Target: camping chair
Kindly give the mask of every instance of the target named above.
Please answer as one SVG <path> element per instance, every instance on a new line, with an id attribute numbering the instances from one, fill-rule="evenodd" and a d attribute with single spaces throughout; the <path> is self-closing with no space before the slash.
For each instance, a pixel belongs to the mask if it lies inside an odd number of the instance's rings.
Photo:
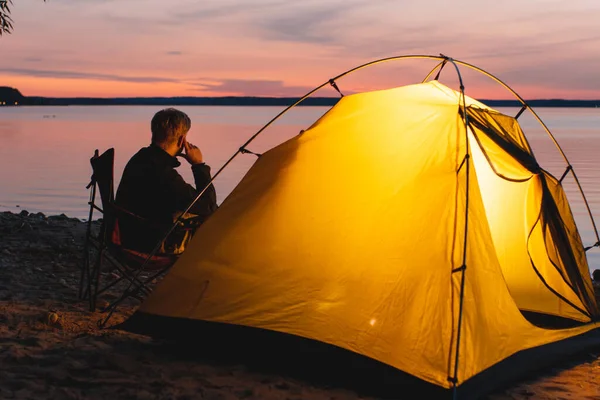
<path id="1" fill-rule="evenodd" d="M 164 239 L 155 255 L 152 255 L 122 246 L 119 225 L 125 223 L 142 231 L 149 230 L 166 233 L 172 228 L 172 224 L 159 224 L 141 217 L 116 205 L 114 201 L 114 149 L 110 148 L 100 156 L 97 149 L 90 161 L 93 172 L 90 182 L 87 187 L 90 191 L 89 212 L 80 281 L 79 295 L 81 299 L 89 298 L 90 312 L 95 310 L 97 297 L 121 281 L 128 281 L 134 288 L 135 297 L 139 299 L 150 291 L 147 284 L 168 270 L 177 259 L 191 238 L 195 227 L 193 219 L 189 223 L 179 222 L 177 228 L 182 239 L 177 252 L 168 252 Z M 103 286 L 100 284 L 102 267 L 108 263 L 111 268 L 113 279 Z M 94 230 L 93 214 L 95 210 L 103 215 L 99 229 Z M 96 192 L 99 192 L 102 207 L 97 206 L 96 201 Z M 141 268 L 146 273 L 156 272 L 149 278 L 143 278 Z"/>

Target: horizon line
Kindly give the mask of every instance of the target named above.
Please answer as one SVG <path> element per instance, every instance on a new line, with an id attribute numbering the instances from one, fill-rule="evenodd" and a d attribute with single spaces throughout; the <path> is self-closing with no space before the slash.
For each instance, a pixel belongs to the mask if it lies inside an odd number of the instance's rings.
<path id="1" fill-rule="evenodd" d="M 245 95 L 206 96 L 121 96 L 112 97 L 90 96 L 24 96 L 24 98 L 49 99 L 89 99 L 112 100 L 117 100 L 122 99 L 126 100 L 135 99 L 234 99 L 245 98 L 268 99 L 280 99 L 284 100 L 301 99 L 304 95 L 291 96 Z M 594 99 L 581 99 L 559 98 L 531 98 L 529 99 L 522 99 L 527 102 L 534 101 L 563 101 L 586 102 L 600 102 L 600 98 Z M 481 101 L 511 101 L 520 102 L 519 98 L 505 98 L 499 99 L 487 98 L 475 99 Z M 311 96 L 306 99 L 340 99 L 342 96 Z M 361 92 L 347 94 L 343 97 L 359 93 Z"/>
<path id="2" fill-rule="evenodd" d="M 183 95 L 173 96 L 80 96 L 50 96 L 28 95 L 23 94 L 18 88 L 9 86 L 0 85 L 0 90 L 7 89 L 10 91 L 16 91 L 23 99 L 44 99 L 69 100 L 73 99 L 98 100 L 126 100 L 139 99 L 143 100 L 156 99 L 263 99 L 296 100 L 306 96 L 306 94 L 294 96 L 280 96 L 258 95 L 233 95 L 211 96 L 187 96 Z M 523 98 L 524 102 L 537 101 L 561 101 L 584 102 L 600 102 L 600 98 L 592 99 L 575 99 L 554 97 L 556 98 L 533 98 L 527 99 Z M 522 102 L 516 97 L 510 98 L 502 98 L 498 99 L 488 98 L 477 98 L 478 101 L 511 101 Z M 333 95 L 331 96 L 310 96 L 305 99 L 325 99 L 329 100 L 338 99 L 345 96 Z M 346 95 L 358 94 L 362 92 L 352 92 Z"/>

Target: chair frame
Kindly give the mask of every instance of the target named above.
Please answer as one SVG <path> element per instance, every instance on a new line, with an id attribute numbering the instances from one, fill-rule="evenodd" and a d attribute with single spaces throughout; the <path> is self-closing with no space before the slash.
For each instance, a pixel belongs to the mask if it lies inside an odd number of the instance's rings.
<path id="1" fill-rule="evenodd" d="M 113 181 L 114 149 L 110 148 L 100 156 L 97 148 L 90 160 L 93 172 L 90 182 L 85 188 L 90 190 L 89 209 L 80 278 L 79 295 L 80 300 L 89 300 L 89 310 L 92 312 L 96 310 L 97 297 L 120 282 L 129 281 L 128 295 L 141 301 L 151 291 L 148 284 L 166 273 L 177 259 L 179 255 L 159 253 L 153 254 L 151 262 L 149 255 L 140 253 L 134 254 L 137 259 L 134 263 L 128 250 L 114 243 L 111 237 L 115 222 L 119 216 L 133 217 L 142 224 L 154 229 L 163 229 L 167 227 L 149 221 L 116 205 L 114 201 L 114 188 Z M 110 182 L 105 182 L 107 192 L 103 192 L 94 165 L 95 161 L 106 154 L 110 158 L 111 170 Z M 103 261 L 107 261 L 116 273 L 117 278 L 101 286 L 101 274 Z M 93 230 L 95 210 L 103 216 L 98 234 L 94 234 Z M 195 225 L 181 222 L 177 224 L 181 229 L 194 231 Z M 145 279 L 141 275 L 142 270 L 147 273 L 156 272 Z M 102 208 L 95 202 L 99 192 Z M 91 257 L 94 250 L 96 252 L 95 257 Z"/>

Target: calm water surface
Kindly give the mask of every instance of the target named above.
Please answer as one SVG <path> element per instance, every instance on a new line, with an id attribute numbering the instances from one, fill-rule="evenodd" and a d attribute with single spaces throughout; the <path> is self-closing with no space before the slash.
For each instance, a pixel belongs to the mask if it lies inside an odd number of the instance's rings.
<path id="1" fill-rule="evenodd" d="M 0 210 L 42 212 L 49 215 L 64 213 L 73 217 L 86 219 L 88 192 L 85 187 L 89 181 L 91 172 L 89 161 L 95 148 L 101 151 L 115 147 L 115 189 L 126 162 L 139 148 L 148 145 L 150 136 L 149 121 L 160 106 L 75 106 L 70 107 L 0 107 Z M 553 133 L 571 162 L 585 192 L 595 220 L 600 221 L 600 109 L 580 109 L 538 108 L 537 112 Z M 192 128 L 187 139 L 200 147 L 214 172 L 253 134 L 280 111 L 281 107 L 190 107 L 178 107 L 189 114 L 192 120 Z M 248 149 L 260 153 L 295 135 L 302 129 L 306 128 L 328 109 L 321 107 L 296 107 L 258 137 Z M 531 114 L 525 113 L 519 119 L 541 166 L 560 178 L 567 165 L 552 142 Z M 254 155 L 240 155 L 215 181 L 219 203 L 229 194 L 255 160 Z M 595 236 L 586 209 L 573 179 L 569 176 L 564 183 L 585 245 L 595 243 Z M 600 268 L 600 250 L 595 249 L 588 252 L 591 269 Z M 185 160 L 179 170 L 188 182 L 194 182 Z M 505 108 L 498 110 L 509 115 L 515 115 L 518 110 Z"/>

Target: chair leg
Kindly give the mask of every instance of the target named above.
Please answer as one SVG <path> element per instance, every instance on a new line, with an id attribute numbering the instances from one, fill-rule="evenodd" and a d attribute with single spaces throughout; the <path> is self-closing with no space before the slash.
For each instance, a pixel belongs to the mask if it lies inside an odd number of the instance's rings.
<path id="1" fill-rule="evenodd" d="M 93 249 L 95 249 L 90 240 L 87 240 L 84 246 L 84 253 L 81 267 L 81 271 L 79 291 L 79 300 L 86 300 L 90 294 L 90 284 L 92 280 L 93 260 Z"/>
<path id="2" fill-rule="evenodd" d="M 90 259 L 89 255 L 90 247 L 90 241 L 92 226 L 92 222 L 94 210 L 94 204 L 96 192 L 96 182 L 94 178 L 87 187 L 91 187 L 89 202 L 88 203 L 90 207 L 88 216 L 85 241 L 84 246 L 84 256 L 80 278 L 79 297 L 82 301 L 85 297 L 85 293 L 84 289 L 86 278 L 89 282 L 90 276 Z M 89 295 L 89 290 L 87 294 Z"/>
<path id="3" fill-rule="evenodd" d="M 89 250 L 85 244 L 84 247 L 84 252 L 83 259 L 81 263 L 81 270 L 79 284 L 78 298 L 81 300 L 85 299 L 85 297 L 87 293 L 88 292 L 84 290 L 86 279 L 86 269 L 88 268 L 89 262 L 89 257 L 87 253 Z"/>
<path id="4" fill-rule="evenodd" d="M 107 285 L 105 286 L 101 289 L 97 291 L 96 296 L 97 296 L 103 293 L 118 283 L 126 279 L 123 275 L 122 275 L 115 279 Z"/>
<path id="5" fill-rule="evenodd" d="M 135 285 L 142 285 L 146 284 L 137 276 L 137 270 L 130 272 L 125 268 L 121 266 L 121 262 L 111 256 L 107 256 L 106 259 L 112 264 L 114 268 L 118 270 L 120 274 L 124 276 L 124 279 L 126 279 L 130 282 Z"/>
<path id="6" fill-rule="evenodd" d="M 87 292 L 89 296 L 90 311 L 95 311 L 97 307 L 96 305 L 98 297 L 103 293 L 117 284 L 122 281 L 128 281 L 130 284 L 130 291 L 141 292 L 145 297 L 150 293 L 150 289 L 146 286 L 148 282 L 145 282 L 138 276 L 130 271 L 124 266 L 105 248 L 99 248 L 97 256 L 93 268 L 90 268 L 88 274 L 91 278 L 87 281 L 88 285 Z M 102 264 L 106 261 L 110 263 L 119 276 L 105 286 L 100 285 Z"/>
<path id="7" fill-rule="evenodd" d="M 100 272 L 104 248 L 98 249 L 98 253 L 94 267 L 90 274 L 90 278 L 88 281 L 88 288 L 90 299 L 89 297 L 90 310 L 91 312 L 95 311 L 96 305 L 96 299 L 98 292 L 99 283 L 100 277 Z"/>
<path id="8" fill-rule="evenodd" d="M 80 299 L 89 301 L 89 296 L 91 295 L 94 282 L 93 280 L 95 268 L 95 262 L 97 255 L 98 247 L 90 240 L 87 250 L 84 254 L 82 264 L 83 269 L 82 274 L 83 278 L 80 285 L 80 290 L 81 294 Z"/>
<path id="9" fill-rule="evenodd" d="M 81 265 L 81 270 L 79 284 L 78 297 L 80 300 L 84 299 L 85 291 L 84 292 L 85 281 L 84 283 L 85 277 L 85 272 L 87 261 L 87 255 L 84 254 L 83 259 Z"/>
<path id="10" fill-rule="evenodd" d="M 89 254 L 84 254 L 84 257 L 81 268 L 82 269 L 81 274 L 79 292 L 79 300 L 85 300 L 89 295 L 89 287 L 88 283 L 90 278 L 90 270 L 91 266 Z M 87 248 L 86 253 L 91 250 Z"/>
<path id="11" fill-rule="evenodd" d="M 129 297 L 133 297 L 142 302 L 144 297 L 139 295 L 141 291 L 145 297 L 152 291 L 148 288 L 147 284 L 152 282 L 152 281 L 168 272 L 172 265 L 169 265 L 141 282 L 136 279 L 136 281 L 141 283 L 136 285 L 135 281 L 130 281 L 130 285 L 135 285 L 134 289 L 130 287 L 123 292 L 121 296 L 106 307 L 102 312 L 108 312 L 108 314 L 104 319 L 99 321 L 97 325 L 101 328 L 104 328 L 112 316 L 118 306 Z M 137 273 L 134 277 L 135 278 L 139 277 Z"/>

